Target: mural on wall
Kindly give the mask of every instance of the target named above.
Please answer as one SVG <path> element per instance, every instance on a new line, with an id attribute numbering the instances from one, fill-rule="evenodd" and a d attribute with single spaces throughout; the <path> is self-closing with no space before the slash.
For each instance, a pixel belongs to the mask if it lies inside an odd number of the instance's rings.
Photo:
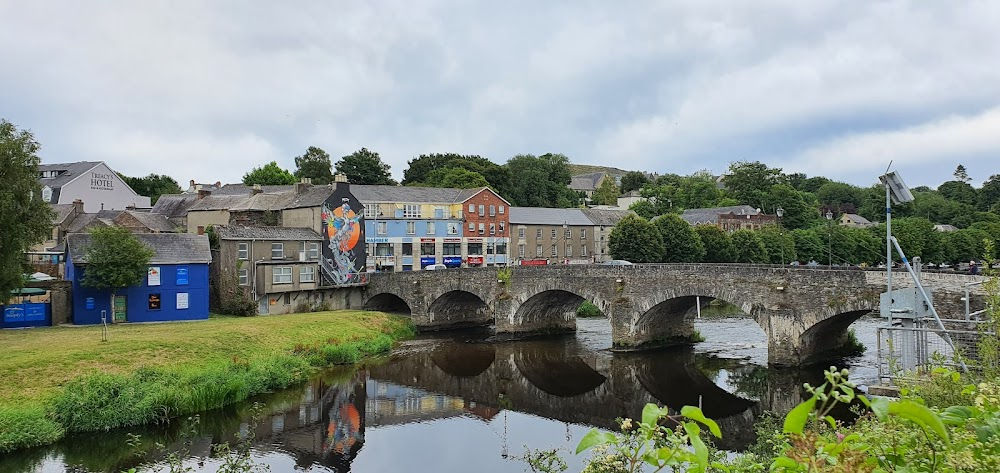
<path id="1" fill-rule="evenodd" d="M 349 186 L 343 183 L 337 183 L 335 190 L 322 206 L 322 215 L 323 243 L 321 265 L 325 277 L 334 285 L 345 285 L 363 282 L 363 274 L 365 270 L 366 254 L 365 244 L 358 244 L 364 241 L 364 229 L 363 212 L 359 213 L 363 208 L 359 201 L 350 193 Z"/>

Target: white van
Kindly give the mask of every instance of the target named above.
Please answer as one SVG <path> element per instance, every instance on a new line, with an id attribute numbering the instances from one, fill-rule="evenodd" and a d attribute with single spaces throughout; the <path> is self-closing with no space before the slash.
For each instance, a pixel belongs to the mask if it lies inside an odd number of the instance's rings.
<path id="1" fill-rule="evenodd" d="M 443 264 L 432 264 L 427 266 L 423 269 L 428 270 L 443 270 L 448 268 Z"/>

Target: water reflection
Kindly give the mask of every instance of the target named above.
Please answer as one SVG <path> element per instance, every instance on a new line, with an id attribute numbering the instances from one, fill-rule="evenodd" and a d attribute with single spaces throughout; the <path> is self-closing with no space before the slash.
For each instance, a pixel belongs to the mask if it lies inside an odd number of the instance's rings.
<path id="1" fill-rule="evenodd" d="M 131 441 L 125 431 L 73 436 L 53 447 L 0 457 L 0 472 L 122 471 L 135 466 L 142 471 L 167 471 L 162 462 L 171 452 L 183 456 L 196 471 L 215 471 L 221 460 L 212 457 L 213 447 L 252 432 L 255 438 L 252 457 L 275 471 L 391 471 L 417 466 L 422 470 L 467 471 L 474 465 L 478 471 L 523 471 L 525 465 L 509 460 L 507 447 L 528 444 L 535 448 L 572 447 L 590 425 L 613 430 L 616 417 L 638 417 L 645 403 L 654 402 L 678 410 L 685 405 L 700 405 L 708 416 L 717 419 L 725 437 L 717 443 L 723 449 L 740 450 L 753 440 L 753 421 L 765 410 L 785 412 L 802 399 L 801 382 L 821 383 L 821 370 L 771 370 L 739 360 L 706 356 L 690 349 L 620 355 L 597 349 L 586 326 L 584 336 L 489 344 L 481 332 L 423 338 L 407 342 L 389 358 L 363 367 L 328 371 L 306 385 L 259 398 L 266 410 L 256 423 L 250 423 L 250 405 L 246 404 L 202 414 L 197 421 L 181 420 L 156 428 L 139 429 L 139 442 Z M 521 433 L 508 433 L 508 421 Z"/>

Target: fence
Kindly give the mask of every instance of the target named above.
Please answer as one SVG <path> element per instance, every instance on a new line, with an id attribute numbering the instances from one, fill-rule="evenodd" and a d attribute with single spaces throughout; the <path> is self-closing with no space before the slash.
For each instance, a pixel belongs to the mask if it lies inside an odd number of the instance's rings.
<path id="1" fill-rule="evenodd" d="M 878 327 L 877 336 L 878 373 L 881 382 L 905 379 L 916 379 L 916 375 L 928 374 L 934 367 L 941 366 L 956 368 L 960 367 L 962 361 L 970 369 L 979 368 L 978 344 L 982 336 L 997 336 L 994 332 L 986 331 L 986 321 L 955 319 L 940 319 L 947 329 L 941 330 L 933 319 L 923 319 L 904 325 L 897 320 L 898 325 Z M 955 348 L 948 344 L 944 337 L 945 333 L 951 338 Z"/>

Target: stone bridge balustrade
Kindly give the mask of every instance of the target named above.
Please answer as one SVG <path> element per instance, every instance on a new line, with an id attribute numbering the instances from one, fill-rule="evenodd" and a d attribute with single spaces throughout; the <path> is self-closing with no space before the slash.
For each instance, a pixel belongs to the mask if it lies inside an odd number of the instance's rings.
<path id="1" fill-rule="evenodd" d="M 793 366 L 822 361 L 845 344 L 848 326 L 863 315 L 877 309 L 879 294 L 884 290 L 885 274 L 857 269 L 713 264 L 617 265 L 565 265 L 545 267 L 513 267 L 510 282 L 501 282 L 496 268 L 483 268 L 374 274 L 365 290 L 365 309 L 410 313 L 417 328 L 431 330 L 495 323 L 497 333 L 530 334 L 569 332 L 576 329 L 576 310 L 585 299 L 594 302 L 611 321 L 613 349 L 625 352 L 692 342 L 697 300 L 704 306 L 716 299 L 738 306 L 761 326 L 768 339 L 769 364 Z M 941 316 L 959 317 L 964 314 L 964 284 L 981 277 L 924 273 L 924 282 L 932 291 Z M 981 295 L 972 298 L 974 310 L 982 307 L 981 286 L 975 286 L 973 292 Z M 907 284 L 908 276 L 899 273 L 897 287 Z"/>

